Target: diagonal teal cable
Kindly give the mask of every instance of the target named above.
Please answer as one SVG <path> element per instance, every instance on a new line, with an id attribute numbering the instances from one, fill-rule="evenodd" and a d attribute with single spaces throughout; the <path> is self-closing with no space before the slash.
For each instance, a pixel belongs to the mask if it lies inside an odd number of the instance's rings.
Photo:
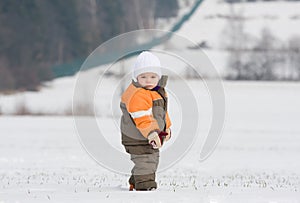
<path id="1" fill-rule="evenodd" d="M 143 44 L 135 45 L 138 51 L 139 49 L 147 50 L 166 41 L 172 36 L 172 32 L 175 32 L 179 30 L 185 22 L 189 20 L 191 16 L 192 16 L 203 1 L 204 0 L 197 0 L 189 12 L 182 17 L 170 30 L 170 32 L 162 36 L 157 38 L 153 38 L 152 40 L 148 42 Z M 85 58 L 80 58 L 68 63 L 57 65 L 52 67 L 52 71 L 55 78 L 68 76 L 72 76 L 73 75 L 79 71 L 81 66 L 85 60 Z M 105 53 L 98 56 L 100 57 L 96 60 L 98 61 L 90 62 L 89 68 L 94 68 L 94 67 L 106 64 L 113 62 L 114 56 L 113 58 L 114 52 L 111 53 Z M 131 53 L 133 54 L 127 56 L 125 57 L 130 57 L 139 53 Z"/>

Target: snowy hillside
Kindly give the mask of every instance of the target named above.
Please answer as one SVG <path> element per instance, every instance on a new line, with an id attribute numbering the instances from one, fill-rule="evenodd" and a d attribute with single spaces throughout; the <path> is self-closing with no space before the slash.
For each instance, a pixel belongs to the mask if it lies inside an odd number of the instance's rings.
<path id="1" fill-rule="evenodd" d="M 197 43 L 204 41 L 214 49 L 221 49 L 224 38 L 224 31 L 228 25 L 228 21 L 233 14 L 242 17 L 244 20 L 245 32 L 257 37 L 261 32 L 264 27 L 269 28 L 273 34 L 281 40 L 285 40 L 294 35 L 299 35 L 300 17 L 300 1 L 264 1 L 248 2 L 232 4 L 227 3 L 221 0 L 205 0 L 187 23 L 185 23 L 178 33 Z"/>
<path id="2" fill-rule="evenodd" d="M 225 2 L 221 0 L 205 0 L 196 11 L 189 21 L 185 23 L 181 29 L 177 33 L 183 36 L 197 44 L 202 44 L 203 49 L 222 76 L 225 75 L 228 68 L 228 58 L 229 52 L 225 50 L 227 45 L 232 46 L 233 43 L 238 43 L 245 47 L 255 43 L 259 37 L 261 37 L 263 29 L 269 30 L 276 40 L 276 43 L 280 42 L 287 46 L 288 40 L 293 37 L 300 36 L 299 28 L 300 26 L 300 1 L 260 1 L 231 4 Z M 232 40 L 231 35 L 240 35 L 240 33 L 233 33 L 232 26 L 232 22 L 235 20 L 239 20 L 240 32 L 246 35 L 246 39 L 242 36 L 235 36 Z"/>

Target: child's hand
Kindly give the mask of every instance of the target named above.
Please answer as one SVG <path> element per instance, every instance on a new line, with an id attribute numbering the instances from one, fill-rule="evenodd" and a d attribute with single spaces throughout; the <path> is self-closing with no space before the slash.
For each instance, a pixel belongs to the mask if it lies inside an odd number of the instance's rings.
<path id="1" fill-rule="evenodd" d="M 159 132 L 155 131 L 151 133 L 150 133 L 148 137 L 148 141 L 153 147 L 153 149 L 157 149 L 161 148 L 162 145 L 167 135 L 167 133 L 162 131 L 158 133 Z"/>
<path id="2" fill-rule="evenodd" d="M 165 130 L 167 131 L 166 132 L 167 134 L 164 141 L 168 141 L 171 137 L 171 129 L 169 128 Z"/>

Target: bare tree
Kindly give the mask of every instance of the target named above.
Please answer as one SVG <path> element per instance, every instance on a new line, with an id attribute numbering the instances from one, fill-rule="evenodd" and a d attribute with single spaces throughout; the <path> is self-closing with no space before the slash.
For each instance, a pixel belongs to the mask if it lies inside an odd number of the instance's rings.
<path id="1" fill-rule="evenodd" d="M 249 73 L 251 77 L 248 79 L 261 80 L 273 80 L 280 79 L 280 75 L 278 75 L 278 68 L 283 64 L 284 60 L 284 55 L 281 54 L 281 44 L 279 40 L 273 35 L 269 29 L 265 27 L 262 30 L 260 38 L 253 49 L 250 53 L 248 61 L 246 65 Z"/>
<path id="2" fill-rule="evenodd" d="M 227 76 L 226 77 L 230 79 L 243 79 L 245 78 L 244 65 L 245 61 L 244 56 L 244 52 L 247 48 L 249 39 L 249 37 L 244 30 L 244 23 L 245 19 L 241 11 L 237 12 L 235 9 L 233 4 L 230 4 L 230 13 L 227 24 L 224 31 L 224 36 L 222 36 L 222 44 L 225 48 L 227 50 L 230 52 L 228 59 L 228 66 L 229 68 L 227 72 Z"/>
<path id="3" fill-rule="evenodd" d="M 132 0 L 133 2 L 133 6 L 135 10 L 136 18 L 138 24 L 138 28 L 141 29 L 145 29 L 154 28 L 155 26 L 155 9 L 156 1 L 142 0 Z"/>
<path id="4" fill-rule="evenodd" d="M 295 36 L 291 38 L 290 37 L 288 44 L 288 57 L 287 55 L 288 67 L 290 68 L 292 75 L 291 74 L 291 79 L 293 79 L 300 80 L 300 36 Z"/>
<path id="5" fill-rule="evenodd" d="M 244 18 L 241 14 L 237 14 L 234 10 L 232 5 L 231 8 L 231 13 L 225 33 L 226 34 L 225 39 L 227 40 L 227 44 L 225 44 L 225 48 L 230 52 L 227 63 L 229 68 L 227 71 L 226 79 L 247 80 L 275 80 L 280 79 L 279 71 L 278 68 L 284 64 L 285 58 L 282 52 L 282 45 L 280 41 L 274 36 L 268 28 L 263 28 L 261 34 L 259 38 L 255 40 L 249 35 L 244 31 Z"/>
<path id="6" fill-rule="evenodd" d="M 15 85 L 15 80 L 12 74 L 8 68 L 9 67 L 7 58 L 3 57 L 0 57 L 0 91 L 6 90 L 9 89 L 13 89 Z"/>

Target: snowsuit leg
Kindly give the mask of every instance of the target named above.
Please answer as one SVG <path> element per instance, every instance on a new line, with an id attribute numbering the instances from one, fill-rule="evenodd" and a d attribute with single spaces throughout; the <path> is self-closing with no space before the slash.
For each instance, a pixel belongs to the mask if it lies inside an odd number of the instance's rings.
<path id="1" fill-rule="evenodd" d="M 157 188 L 157 184 L 155 181 L 155 174 L 158 166 L 159 160 L 159 150 L 157 149 L 153 149 L 152 146 L 148 145 L 138 145 L 136 146 L 125 146 L 126 151 L 131 154 L 131 160 L 133 161 L 134 165 L 133 169 L 131 171 L 132 174 L 129 180 L 129 183 L 134 185 L 136 190 L 145 190 L 151 188 Z"/>

